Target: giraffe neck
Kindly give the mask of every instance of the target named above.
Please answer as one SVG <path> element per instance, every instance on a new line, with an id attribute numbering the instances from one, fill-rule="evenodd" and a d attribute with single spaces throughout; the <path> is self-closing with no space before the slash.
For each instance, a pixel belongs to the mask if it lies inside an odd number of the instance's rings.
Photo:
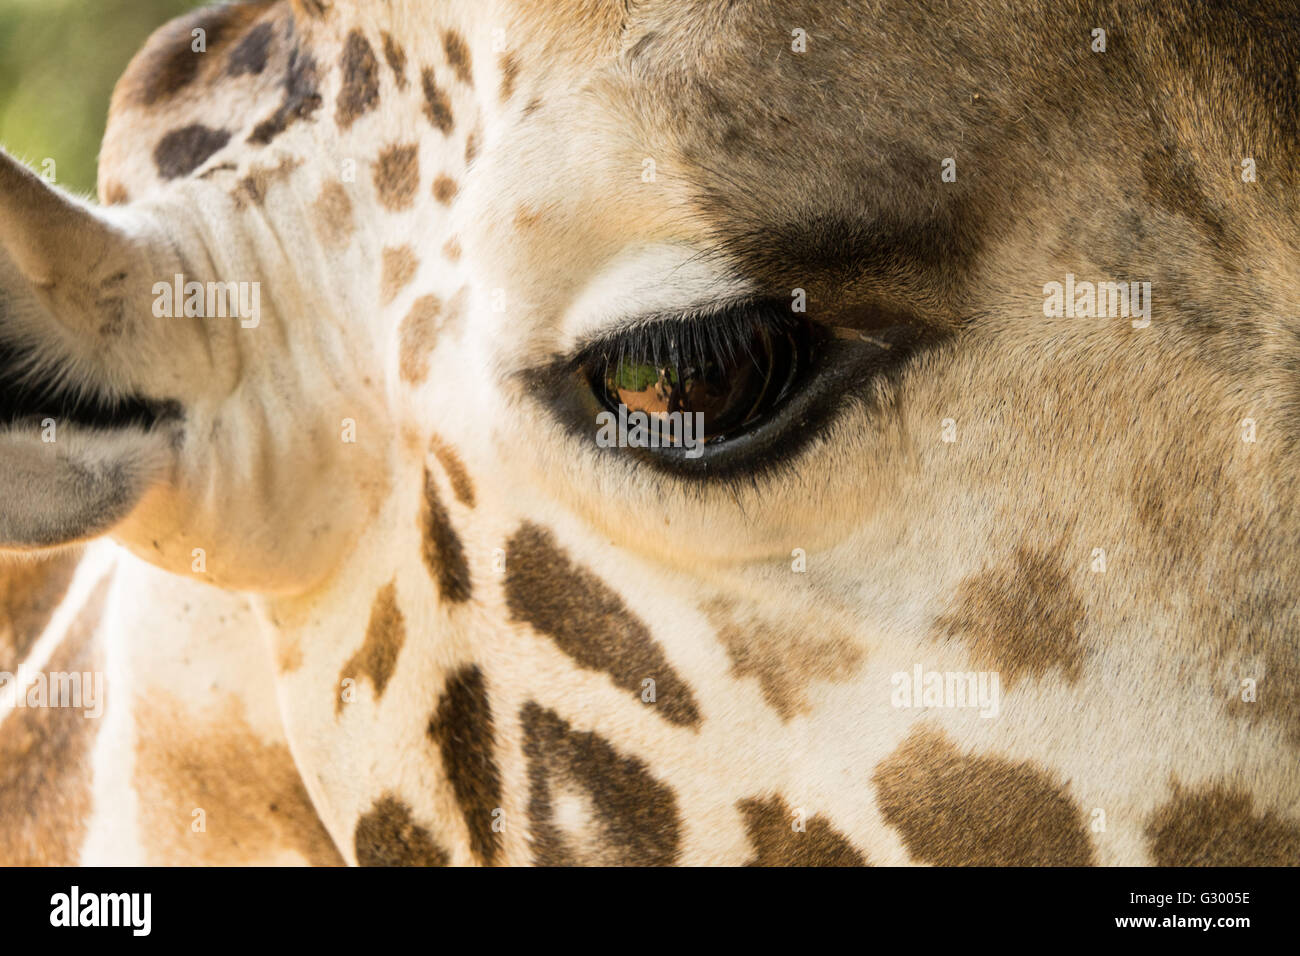
<path id="1" fill-rule="evenodd" d="M 312 806 L 288 747 L 277 706 L 265 641 L 245 598 L 154 569 L 107 541 L 34 567 L 11 565 L 4 570 L 15 589 L 0 618 L 29 649 L 21 667 L 12 668 L 20 695 L 4 695 L 0 721 L 0 855 L 9 865 L 335 864 L 341 859 Z"/>

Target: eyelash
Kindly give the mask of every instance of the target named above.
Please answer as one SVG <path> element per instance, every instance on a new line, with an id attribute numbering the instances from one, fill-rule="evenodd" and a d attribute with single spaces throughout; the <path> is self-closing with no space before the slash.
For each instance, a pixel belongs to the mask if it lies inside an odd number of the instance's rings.
<path id="1" fill-rule="evenodd" d="M 731 362 L 741 353 L 747 351 L 756 331 L 763 331 L 775 337 L 790 332 L 800 324 L 788 310 L 769 302 L 739 302 L 717 311 L 696 311 L 685 313 L 673 319 L 637 323 L 602 337 L 582 348 L 573 362 L 575 368 L 603 362 L 606 367 L 616 367 L 621 363 L 651 362 L 657 365 L 684 365 L 709 359 Z"/>

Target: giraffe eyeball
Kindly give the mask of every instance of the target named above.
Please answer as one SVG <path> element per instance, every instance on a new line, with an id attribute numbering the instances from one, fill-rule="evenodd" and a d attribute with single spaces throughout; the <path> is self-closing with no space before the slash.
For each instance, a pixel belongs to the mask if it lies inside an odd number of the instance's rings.
<path id="1" fill-rule="evenodd" d="M 721 443 L 759 425 L 789 395 L 808 362 L 809 331 L 805 322 L 751 312 L 741 316 L 710 316 L 672 320 L 636 328 L 612 338 L 590 352 L 583 364 L 589 385 L 599 403 L 612 412 L 644 413 L 653 428 L 678 427 L 673 414 L 691 416 L 692 433 L 699 442 Z"/>

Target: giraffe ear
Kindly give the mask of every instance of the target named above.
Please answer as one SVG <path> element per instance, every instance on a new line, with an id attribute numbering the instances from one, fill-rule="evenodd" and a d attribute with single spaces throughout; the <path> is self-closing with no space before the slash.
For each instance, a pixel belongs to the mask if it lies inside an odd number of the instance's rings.
<path id="1" fill-rule="evenodd" d="M 141 250 L 97 210 L 52 186 L 0 149 L 0 305 L 4 310 L 0 339 L 12 342 L 15 337 L 39 337 L 48 348 L 54 322 L 69 334 L 99 328 L 124 306 L 122 291 L 114 289 L 112 280 L 121 275 L 129 261 L 139 258 Z"/>
<path id="2" fill-rule="evenodd" d="M 130 428 L 113 431 L 70 428 L 56 441 L 47 443 L 35 429 L 13 426 L 0 432 L 0 486 L 4 503 L 0 513 L 0 549 L 27 551 L 61 546 L 106 534 L 126 519 L 163 472 L 171 458 L 168 437 L 161 431 Z"/>
<path id="3" fill-rule="evenodd" d="M 125 283 L 114 278 L 138 271 L 142 250 L 93 209 L 58 191 L 0 150 L 0 548 L 31 549 L 55 546 L 103 534 L 127 516 L 170 460 L 171 430 L 157 426 L 175 416 L 167 404 L 135 397 L 105 357 L 100 329 L 124 319 L 131 297 Z"/>

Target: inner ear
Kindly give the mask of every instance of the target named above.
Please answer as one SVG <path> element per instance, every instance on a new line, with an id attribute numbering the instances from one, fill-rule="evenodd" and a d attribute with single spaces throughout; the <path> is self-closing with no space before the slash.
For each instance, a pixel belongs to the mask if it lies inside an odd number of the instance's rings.
<path id="1" fill-rule="evenodd" d="M 66 423 L 62 426 L 47 417 L 39 427 L 12 425 L 0 428 L 0 495 L 4 504 L 0 511 L 0 549 L 35 550 L 69 544 L 103 535 L 129 516 L 144 495 L 165 473 L 172 458 L 173 430 L 164 426 L 148 429 L 133 425 L 109 430 Z"/>

